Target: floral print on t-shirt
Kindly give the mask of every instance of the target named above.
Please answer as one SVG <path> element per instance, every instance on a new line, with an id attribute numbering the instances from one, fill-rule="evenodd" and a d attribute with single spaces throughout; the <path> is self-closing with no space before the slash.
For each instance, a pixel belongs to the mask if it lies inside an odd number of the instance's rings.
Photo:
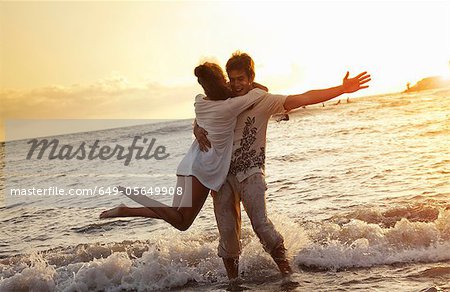
<path id="1" fill-rule="evenodd" d="M 255 122 L 255 117 L 247 117 L 247 120 L 246 120 L 242 138 L 240 143 L 240 147 L 235 150 L 233 154 L 230 166 L 229 174 L 235 175 L 240 172 L 245 173 L 248 169 L 256 167 L 264 169 L 265 161 L 265 147 L 260 147 L 258 154 L 257 150 L 253 149 L 252 146 L 256 140 L 257 128 L 254 126 Z"/>

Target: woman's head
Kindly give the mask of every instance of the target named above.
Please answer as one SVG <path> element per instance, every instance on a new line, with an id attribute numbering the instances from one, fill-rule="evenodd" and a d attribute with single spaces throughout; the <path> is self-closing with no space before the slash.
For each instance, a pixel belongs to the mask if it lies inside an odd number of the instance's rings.
<path id="1" fill-rule="evenodd" d="M 195 68 L 194 73 L 197 78 L 199 83 L 203 88 L 205 92 L 209 99 L 214 100 L 224 100 L 231 97 L 231 91 L 227 86 L 225 77 L 222 70 L 219 65 L 212 63 L 207 62 L 201 65 L 200 65 Z"/>

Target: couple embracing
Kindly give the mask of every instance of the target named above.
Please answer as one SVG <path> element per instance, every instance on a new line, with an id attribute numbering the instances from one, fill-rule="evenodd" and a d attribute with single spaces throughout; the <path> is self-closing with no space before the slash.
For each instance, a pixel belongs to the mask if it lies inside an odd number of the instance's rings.
<path id="1" fill-rule="evenodd" d="M 194 72 L 206 95 L 197 95 L 195 99 L 196 119 L 194 125 L 194 132 L 196 139 L 179 165 L 177 171 L 177 187 L 183 187 L 183 196 L 175 196 L 172 208 L 155 202 L 150 208 L 148 202 L 142 207 L 135 208 L 120 206 L 102 213 L 100 218 L 131 216 L 136 216 L 163 219 L 179 230 L 185 230 L 189 228 L 202 207 L 210 191 L 213 198 L 215 216 L 220 236 L 218 254 L 223 260 L 230 283 L 230 290 L 239 289 L 238 278 L 239 256 L 241 252 L 240 236 L 241 232 L 241 202 L 251 222 L 252 228 L 260 240 L 265 251 L 269 253 L 277 265 L 285 282 L 289 282 L 292 271 L 286 253 L 283 238 L 268 217 L 266 210 L 265 154 L 266 144 L 266 133 L 269 119 L 274 114 L 286 112 L 304 106 L 324 102 L 345 93 L 350 93 L 368 87 L 365 83 L 371 80 L 366 71 L 353 78 L 349 78 L 349 73 L 344 77 L 342 85 L 325 89 L 313 90 L 297 95 L 281 95 L 268 93 L 267 88 L 254 82 L 255 75 L 254 62 L 248 54 L 235 52 L 225 65 L 229 83 L 227 82 L 222 70 L 217 64 L 206 63 L 196 67 Z M 192 207 L 186 207 L 186 200 L 192 200 Z"/>

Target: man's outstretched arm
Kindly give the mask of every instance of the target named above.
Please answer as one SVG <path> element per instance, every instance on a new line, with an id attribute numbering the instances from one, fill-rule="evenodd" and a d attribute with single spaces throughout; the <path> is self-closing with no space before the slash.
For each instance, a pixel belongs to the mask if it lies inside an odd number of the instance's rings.
<path id="1" fill-rule="evenodd" d="M 285 99 L 284 107 L 287 111 L 298 108 L 303 106 L 321 103 L 341 95 L 345 93 L 351 93 L 368 87 L 368 85 L 363 85 L 371 80 L 370 75 L 365 72 L 361 73 L 355 77 L 349 79 L 349 73 L 348 71 L 345 77 L 344 77 L 342 85 L 325 89 L 313 90 L 306 92 L 302 94 L 294 95 L 290 95 Z"/>

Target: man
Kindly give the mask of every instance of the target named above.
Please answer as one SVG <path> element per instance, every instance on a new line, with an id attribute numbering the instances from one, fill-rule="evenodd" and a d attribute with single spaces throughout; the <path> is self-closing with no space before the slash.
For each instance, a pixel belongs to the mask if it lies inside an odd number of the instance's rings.
<path id="1" fill-rule="evenodd" d="M 363 72 L 350 80 L 348 71 L 342 85 L 326 89 L 309 91 L 305 93 L 296 95 L 276 95 L 267 93 L 265 97 L 251 108 L 241 114 L 238 118 L 234 134 L 233 152 L 229 171 L 226 181 L 217 194 L 213 197 L 215 214 L 220 236 L 218 254 L 223 260 L 231 286 L 235 286 L 238 275 L 239 256 L 241 251 L 240 240 L 240 227 L 241 223 L 240 202 L 241 201 L 250 219 L 253 229 L 263 245 L 264 249 L 271 255 L 283 276 L 287 278 L 292 272 L 286 254 L 283 237 L 277 231 L 267 216 L 265 202 L 266 183 L 264 178 L 266 133 L 269 118 L 274 114 L 317 103 L 321 103 L 345 93 L 350 93 L 369 86 L 362 85 L 370 81 L 370 76 Z M 231 89 L 236 96 L 244 95 L 253 88 L 253 83 L 255 75 L 254 63 L 251 57 L 245 53 L 235 52 L 227 62 L 226 69 L 230 82 Z M 205 130 L 195 125 L 194 133 L 203 152 L 211 146 L 207 139 Z"/>

